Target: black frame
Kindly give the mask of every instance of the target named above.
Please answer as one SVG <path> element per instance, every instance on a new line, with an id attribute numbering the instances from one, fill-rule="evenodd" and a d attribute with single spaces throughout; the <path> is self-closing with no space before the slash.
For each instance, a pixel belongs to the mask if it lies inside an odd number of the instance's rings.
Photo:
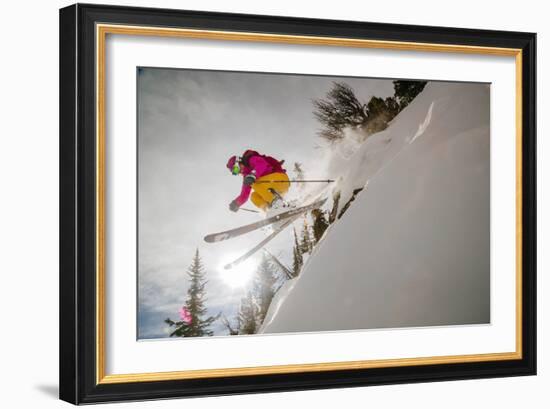
<path id="1" fill-rule="evenodd" d="M 509 376 L 536 375 L 536 94 L 536 33 L 477 30 L 252 15 L 76 4 L 60 10 L 60 358 L 60 399 L 76 404 L 100 402 L 197 396 L 297 390 Z M 187 380 L 107 384 L 96 384 L 96 354 L 95 209 L 95 154 L 95 23 L 105 23 L 175 27 L 297 35 L 302 35 L 511 48 L 521 49 L 523 53 L 522 126 L 523 227 L 522 360 L 428 365 L 286 374 L 243 376 Z"/>

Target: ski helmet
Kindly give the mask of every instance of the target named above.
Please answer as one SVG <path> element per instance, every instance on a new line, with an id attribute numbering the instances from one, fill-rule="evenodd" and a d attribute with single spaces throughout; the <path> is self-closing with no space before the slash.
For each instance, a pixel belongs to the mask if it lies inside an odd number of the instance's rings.
<path id="1" fill-rule="evenodd" d="M 226 167 L 230 170 L 233 175 L 238 175 L 240 172 L 240 167 L 239 162 L 236 155 L 230 157 L 226 165 Z"/>

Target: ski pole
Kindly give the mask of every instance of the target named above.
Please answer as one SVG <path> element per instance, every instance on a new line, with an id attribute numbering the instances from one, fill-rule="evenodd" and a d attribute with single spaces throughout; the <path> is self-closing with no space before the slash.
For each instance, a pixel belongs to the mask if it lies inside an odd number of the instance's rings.
<path id="1" fill-rule="evenodd" d="M 248 212 L 259 213 L 259 211 L 257 210 L 249 209 L 240 207 L 239 210 L 247 211 Z"/>
<path id="2" fill-rule="evenodd" d="M 287 180 L 289 181 L 283 180 L 262 180 L 256 181 L 253 183 L 332 183 L 336 181 L 332 179 L 323 179 L 321 180 Z"/>

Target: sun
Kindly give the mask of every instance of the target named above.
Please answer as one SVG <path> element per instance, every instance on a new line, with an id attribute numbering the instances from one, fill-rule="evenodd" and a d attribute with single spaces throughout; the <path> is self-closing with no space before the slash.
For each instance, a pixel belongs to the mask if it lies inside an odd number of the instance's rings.
<path id="1" fill-rule="evenodd" d="M 255 273 L 258 263 L 253 259 L 249 259 L 242 263 L 230 269 L 224 269 L 224 266 L 237 258 L 241 254 L 233 253 L 228 253 L 223 256 L 217 269 L 224 282 L 229 286 L 233 288 L 239 288 L 247 285 Z"/>

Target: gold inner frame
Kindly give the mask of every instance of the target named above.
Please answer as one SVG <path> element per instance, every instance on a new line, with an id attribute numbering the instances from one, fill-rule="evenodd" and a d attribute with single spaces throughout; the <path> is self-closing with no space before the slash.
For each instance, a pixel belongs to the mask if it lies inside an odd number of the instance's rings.
<path id="1" fill-rule="evenodd" d="M 218 377 L 326 371 L 456 363 L 516 360 L 522 359 L 522 179 L 522 49 L 457 45 L 371 40 L 310 36 L 300 36 L 258 33 L 171 28 L 106 24 L 96 24 L 96 31 L 96 180 L 96 264 L 96 383 L 102 384 L 207 378 Z M 192 38 L 216 40 L 258 42 L 399 50 L 494 55 L 515 57 L 516 73 L 516 285 L 516 347 L 514 352 L 388 359 L 357 361 L 329 362 L 306 364 L 227 368 L 199 370 L 105 375 L 105 112 L 105 45 L 107 34 L 146 36 L 158 36 L 178 38 Z"/>

